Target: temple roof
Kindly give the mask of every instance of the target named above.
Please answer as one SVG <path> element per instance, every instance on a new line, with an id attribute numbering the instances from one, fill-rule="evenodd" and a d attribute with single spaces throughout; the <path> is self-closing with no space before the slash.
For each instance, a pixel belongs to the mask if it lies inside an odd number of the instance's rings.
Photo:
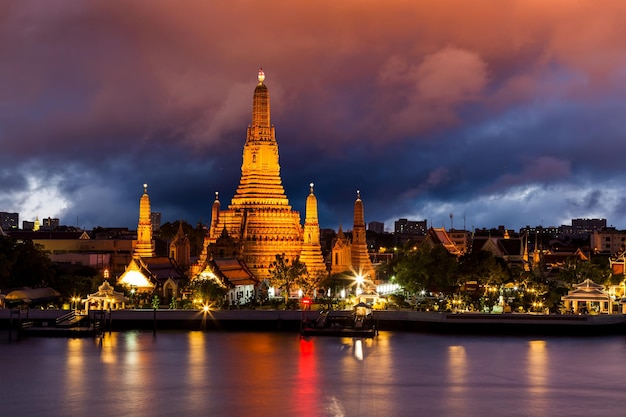
<path id="1" fill-rule="evenodd" d="M 461 252 L 453 241 L 452 241 L 444 228 L 435 228 L 431 227 L 427 232 L 427 237 L 425 240 L 426 243 L 429 239 L 432 244 L 439 244 L 443 246 L 450 254 L 457 255 L 461 255 Z"/>
<path id="2" fill-rule="evenodd" d="M 254 285 L 258 284 L 258 281 L 248 269 L 244 263 L 238 259 L 234 258 L 218 258 L 211 261 L 216 270 L 234 286 L 241 285 Z"/>
<path id="3" fill-rule="evenodd" d="M 608 301 L 610 298 L 609 294 L 605 292 L 603 286 L 594 282 L 590 279 L 586 279 L 581 283 L 572 285 L 576 288 L 570 291 L 565 296 L 561 297 L 562 300 L 567 301 L 577 300 L 580 301 Z"/>
<path id="4" fill-rule="evenodd" d="M 493 253 L 497 256 L 521 256 L 523 252 L 523 240 L 516 238 L 490 237 L 481 237 L 475 237 L 472 244 L 472 251 L 486 250 Z"/>
<path id="5" fill-rule="evenodd" d="M 87 298 L 88 301 L 93 300 L 112 300 L 116 302 L 127 302 L 128 300 L 123 293 L 118 292 L 114 291 L 114 288 L 106 280 L 98 287 L 98 291 L 95 293 L 89 294 Z"/>

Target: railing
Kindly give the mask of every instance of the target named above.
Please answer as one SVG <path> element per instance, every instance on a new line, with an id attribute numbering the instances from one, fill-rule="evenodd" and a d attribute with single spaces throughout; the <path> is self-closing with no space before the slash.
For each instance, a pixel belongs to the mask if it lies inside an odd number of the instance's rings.
<path id="1" fill-rule="evenodd" d="M 69 325 L 70 324 L 75 321 L 76 317 L 76 312 L 75 310 L 71 310 L 71 311 L 61 316 L 56 319 L 56 324 L 58 325 L 66 321 Z"/>

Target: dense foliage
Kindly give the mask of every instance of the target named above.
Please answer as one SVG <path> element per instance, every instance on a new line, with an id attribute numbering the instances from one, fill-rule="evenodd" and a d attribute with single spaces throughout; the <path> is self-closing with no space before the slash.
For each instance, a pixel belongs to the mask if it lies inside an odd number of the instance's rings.
<path id="1" fill-rule="evenodd" d="M 501 285 L 510 280 L 511 276 L 509 269 L 505 261 L 501 258 L 495 257 L 491 252 L 485 251 L 477 251 L 461 256 L 459 260 L 459 282 L 475 281 L 479 286 L 490 285 L 496 286 Z"/>
<path id="2" fill-rule="evenodd" d="M 53 267 L 52 263 L 46 255 L 31 241 L 18 242 L 10 237 L 0 236 L 0 289 L 8 290 L 8 289 L 24 287 L 42 287 L 50 285 L 54 277 Z"/>
<path id="3" fill-rule="evenodd" d="M 270 264 L 269 272 L 270 274 L 270 285 L 280 290 L 283 294 L 286 302 L 288 301 L 289 295 L 292 288 L 299 287 L 303 289 L 307 288 L 311 289 L 308 283 L 308 274 L 306 265 L 297 258 L 290 263 L 283 253 L 280 255 L 276 255 L 275 261 Z"/>
<path id="4" fill-rule="evenodd" d="M 451 255 L 444 247 L 437 245 L 435 246 L 425 245 L 417 249 L 409 252 L 400 258 L 395 266 L 395 277 L 397 282 L 410 293 L 417 293 L 421 291 L 442 291 L 453 285 L 457 284 L 457 278 L 458 264 L 455 256 Z"/>
<path id="5" fill-rule="evenodd" d="M 203 304 L 216 305 L 220 308 L 228 289 L 217 281 L 210 279 L 196 279 L 191 282 L 190 287 L 193 300 L 197 300 Z"/>

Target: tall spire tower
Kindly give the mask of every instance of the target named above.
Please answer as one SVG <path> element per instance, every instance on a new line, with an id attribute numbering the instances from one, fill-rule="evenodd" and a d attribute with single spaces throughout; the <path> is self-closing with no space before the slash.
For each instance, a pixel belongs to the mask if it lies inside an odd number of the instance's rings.
<path id="1" fill-rule="evenodd" d="M 243 151 L 242 176 L 231 206 L 265 205 L 280 206 L 291 209 L 283 188 L 280 173 L 278 146 L 275 136 L 275 130 L 270 121 L 270 108 L 269 91 L 264 83 L 265 75 L 262 69 L 258 72 L 258 83 L 255 89 L 253 98 L 252 123 L 247 130 L 247 136 Z"/>
<path id="2" fill-rule="evenodd" d="M 254 90 L 252 110 L 252 123 L 248 127 L 243 152 L 240 182 L 227 210 L 220 210 L 217 198 L 212 211 L 212 223 L 205 244 L 208 250 L 205 257 L 218 256 L 212 250 L 218 238 L 227 236 L 237 242 L 237 256 L 245 262 L 250 271 L 260 279 L 269 278 L 269 265 L 276 260 L 276 255 L 283 255 L 290 261 L 296 259 L 302 250 L 303 232 L 299 213 L 292 210 L 283 188 L 280 172 L 278 146 L 275 136 L 275 128 L 271 125 L 269 92 L 265 82 L 265 74 L 261 68 L 258 74 L 258 82 Z M 207 260 L 201 257 L 200 262 Z"/>
<path id="3" fill-rule="evenodd" d="M 357 198 L 354 207 L 354 217 L 353 234 L 351 248 L 351 255 L 352 267 L 356 272 L 372 281 L 376 279 L 375 271 L 369 257 L 366 240 L 366 228 L 364 218 L 364 214 L 363 205 L 360 194 L 360 191 L 357 190 Z"/>
<path id="4" fill-rule="evenodd" d="M 140 200 L 139 220 L 137 230 L 137 239 L 133 254 L 134 257 L 155 257 L 155 250 L 152 238 L 152 230 L 151 209 L 149 197 L 147 191 L 147 184 L 143 184 L 144 192 Z"/>
<path id="5" fill-rule="evenodd" d="M 306 203 L 306 208 L 302 249 L 300 256 L 300 261 L 306 264 L 308 272 L 312 276 L 327 274 L 327 269 L 322 254 L 320 242 L 320 233 L 317 209 L 317 200 L 313 191 L 314 184 L 310 183 L 310 193 L 307 198 Z"/>

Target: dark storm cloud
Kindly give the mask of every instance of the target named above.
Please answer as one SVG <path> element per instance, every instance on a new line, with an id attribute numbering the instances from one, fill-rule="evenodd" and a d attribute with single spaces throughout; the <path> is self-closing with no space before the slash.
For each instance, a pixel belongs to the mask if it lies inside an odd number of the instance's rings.
<path id="1" fill-rule="evenodd" d="M 153 210 L 162 212 L 164 221 L 207 221 L 216 190 L 223 204 L 229 204 L 240 176 L 241 153 L 250 116 L 257 67 L 265 67 L 279 146 L 283 182 L 292 206 L 303 214 L 310 181 L 315 183 L 321 226 L 350 228 L 357 188 L 363 197 L 366 221 L 385 221 L 388 228 L 396 218 L 429 219 L 434 225 L 449 224 L 449 213 L 477 227 L 568 223 L 572 217 L 605 217 L 616 226 L 625 223 L 620 194 L 626 176 L 623 166 L 626 103 L 625 6 L 615 1 L 599 7 L 597 2 L 479 0 L 466 4 L 455 1 L 393 1 L 381 4 L 356 1 L 300 3 L 238 1 L 222 2 L 154 0 L 125 2 L 57 0 L 0 3 L 0 178 L 3 184 L 0 211 L 19 211 L 23 220 L 52 216 L 67 224 L 135 227 L 143 182 L 148 183 Z"/>

